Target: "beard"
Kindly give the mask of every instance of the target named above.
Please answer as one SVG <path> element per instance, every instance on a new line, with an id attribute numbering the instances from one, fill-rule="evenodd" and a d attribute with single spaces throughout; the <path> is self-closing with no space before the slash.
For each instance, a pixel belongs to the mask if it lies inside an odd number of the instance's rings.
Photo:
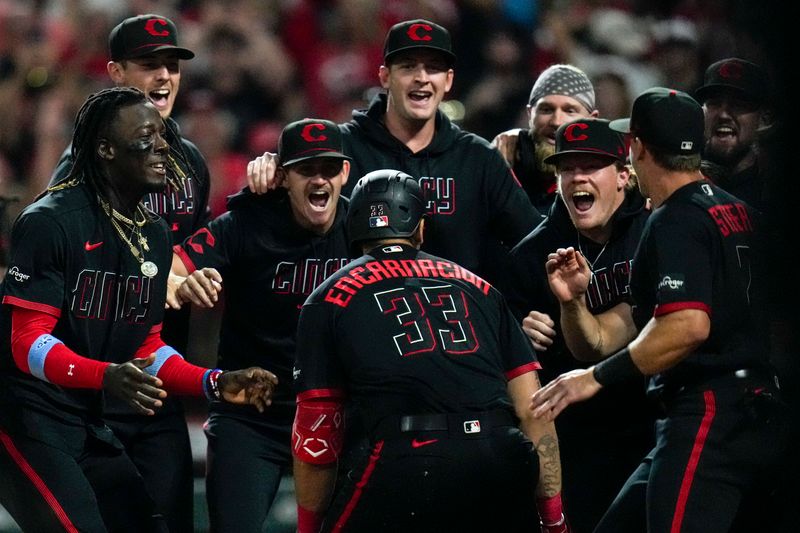
<path id="1" fill-rule="evenodd" d="M 555 146 L 545 141 L 536 139 L 534 141 L 534 151 L 538 170 L 544 174 L 555 175 L 556 170 L 555 165 L 544 163 L 545 158 L 555 153 Z"/>
<path id="2" fill-rule="evenodd" d="M 734 168 L 751 152 L 751 147 L 747 145 L 739 143 L 732 146 L 721 146 L 717 145 L 712 141 L 708 141 L 705 146 L 704 153 L 704 158 L 720 166 L 730 169 Z"/>

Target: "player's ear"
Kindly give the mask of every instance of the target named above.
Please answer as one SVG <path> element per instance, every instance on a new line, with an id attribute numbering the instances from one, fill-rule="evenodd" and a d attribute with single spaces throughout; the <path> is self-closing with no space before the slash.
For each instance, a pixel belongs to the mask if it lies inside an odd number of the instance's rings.
<path id="1" fill-rule="evenodd" d="M 99 143 L 97 147 L 97 154 L 103 159 L 108 161 L 113 160 L 115 156 L 113 144 L 109 140 L 105 139 L 100 139 Z"/>
<path id="2" fill-rule="evenodd" d="M 342 180 L 341 185 L 343 186 L 347 183 L 350 171 L 350 162 L 347 160 L 343 160 L 342 165 Z"/>
<path id="3" fill-rule="evenodd" d="M 379 68 L 379 80 L 383 89 L 388 89 L 390 68 L 382 64 Z"/>
<path id="4" fill-rule="evenodd" d="M 412 237 L 417 248 L 421 247 L 424 241 L 425 221 L 425 217 L 421 218 L 415 231 Z"/>
<path id="5" fill-rule="evenodd" d="M 111 78 L 115 85 L 119 86 L 123 84 L 125 76 L 124 73 L 124 67 L 122 63 L 114 61 L 109 61 L 107 64 L 107 72 L 110 78 Z"/>

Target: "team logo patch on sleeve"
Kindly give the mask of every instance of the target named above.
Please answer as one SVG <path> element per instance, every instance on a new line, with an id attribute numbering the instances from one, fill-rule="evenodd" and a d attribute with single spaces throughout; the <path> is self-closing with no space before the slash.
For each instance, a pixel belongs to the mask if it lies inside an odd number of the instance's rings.
<path id="1" fill-rule="evenodd" d="M 471 434 L 477 433 L 481 432 L 481 426 L 479 420 L 471 420 L 469 421 L 464 421 L 463 423 L 464 433 Z"/>
<path id="2" fill-rule="evenodd" d="M 683 286 L 684 284 L 683 275 L 670 275 L 664 276 L 658 285 L 658 290 L 682 291 L 684 290 Z"/>

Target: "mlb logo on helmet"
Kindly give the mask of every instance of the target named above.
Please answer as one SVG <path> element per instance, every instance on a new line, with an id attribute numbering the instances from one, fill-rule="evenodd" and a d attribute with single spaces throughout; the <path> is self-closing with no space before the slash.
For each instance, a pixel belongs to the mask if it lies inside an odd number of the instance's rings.
<path id="1" fill-rule="evenodd" d="M 478 433 L 481 432 L 480 420 L 471 420 L 469 421 L 464 421 L 464 432 L 468 434 Z"/>
<path id="2" fill-rule="evenodd" d="M 388 216 L 371 216 L 369 219 L 369 228 L 376 228 L 387 227 L 389 224 Z"/>

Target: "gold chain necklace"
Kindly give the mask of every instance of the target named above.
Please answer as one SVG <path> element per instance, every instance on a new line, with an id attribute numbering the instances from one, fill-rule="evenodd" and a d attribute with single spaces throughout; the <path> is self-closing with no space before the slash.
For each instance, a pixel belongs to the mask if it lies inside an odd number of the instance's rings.
<path id="1" fill-rule="evenodd" d="M 127 244 L 130 251 L 134 257 L 140 264 L 140 269 L 145 276 L 153 278 L 158 272 L 157 265 L 151 261 L 145 261 L 144 252 L 149 252 L 150 248 L 147 239 L 142 232 L 142 228 L 147 220 L 146 214 L 142 210 L 141 206 L 137 206 L 137 210 L 133 220 L 126 217 L 114 209 L 103 199 L 99 199 L 101 207 L 109 218 L 112 225 L 115 229 L 122 240 Z M 120 224 L 121 221 L 130 232 L 131 238 L 128 237 Z M 133 236 L 135 236 L 138 246 L 134 244 Z M 141 222 L 137 220 L 137 215 L 141 215 Z"/>

